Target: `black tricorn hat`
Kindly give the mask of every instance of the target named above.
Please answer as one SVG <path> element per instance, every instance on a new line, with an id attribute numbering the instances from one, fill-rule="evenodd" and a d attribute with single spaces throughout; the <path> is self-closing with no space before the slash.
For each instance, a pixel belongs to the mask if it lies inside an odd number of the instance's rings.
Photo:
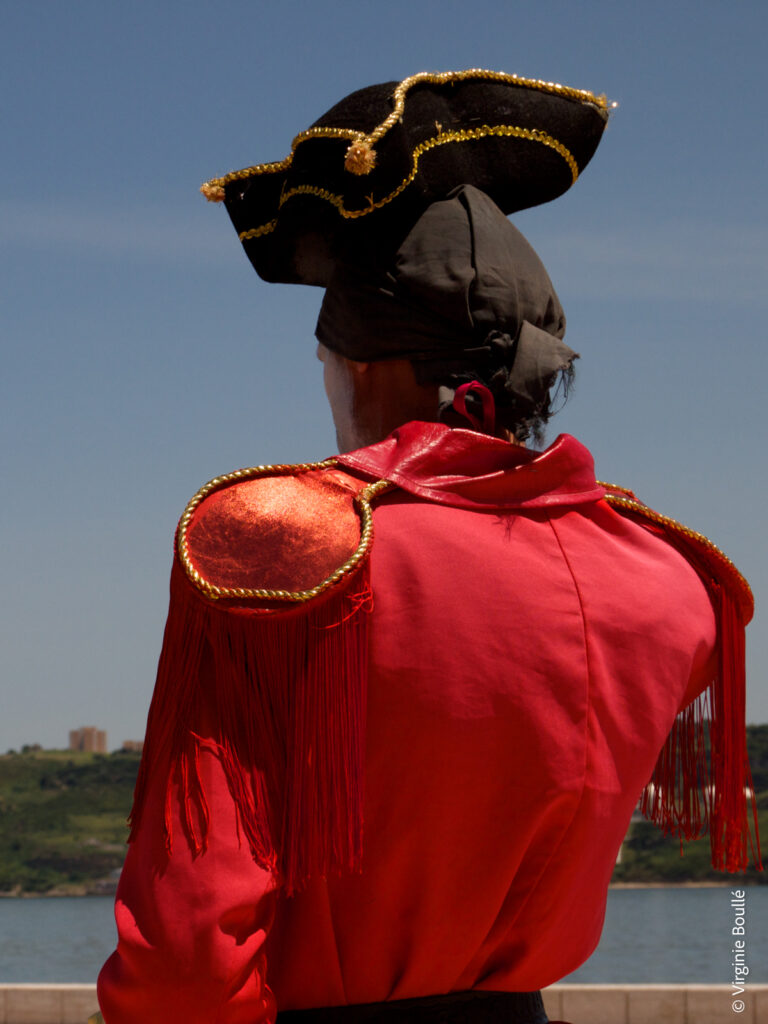
<path id="1" fill-rule="evenodd" d="M 388 258 L 423 211 L 461 184 L 470 184 L 488 194 L 506 215 L 549 201 L 564 193 L 576 180 L 595 152 L 608 118 L 606 98 L 560 85 L 498 72 L 472 69 L 455 72 L 416 74 L 402 81 L 371 86 L 350 94 L 294 139 L 290 154 L 282 161 L 252 166 L 206 182 L 200 190 L 211 201 L 223 200 L 250 260 L 259 275 L 266 281 L 326 286 L 337 260 L 374 266 Z"/>

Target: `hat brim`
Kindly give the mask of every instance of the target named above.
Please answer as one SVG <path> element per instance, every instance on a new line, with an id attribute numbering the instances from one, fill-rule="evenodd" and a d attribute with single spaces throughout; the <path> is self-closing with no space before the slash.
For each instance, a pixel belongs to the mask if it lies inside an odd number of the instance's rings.
<path id="1" fill-rule="evenodd" d="M 608 117 L 606 100 L 587 92 L 496 72 L 476 70 L 436 74 L 422 73 L 405 80 L 368 87 L 348 96 L 294 140 L 291 155 L 277 163 L 256 165 L 207 183 L 202 190 L 211 198 L 223 198 L 246 252 L 258 274 L 267 281 L 326 285 L 337 261 L 373 263 L 392 252 L 424 209 L 464 183 L 486 192 L 507 215 L 561 196 L 576 180 L 597 148 Z"/>

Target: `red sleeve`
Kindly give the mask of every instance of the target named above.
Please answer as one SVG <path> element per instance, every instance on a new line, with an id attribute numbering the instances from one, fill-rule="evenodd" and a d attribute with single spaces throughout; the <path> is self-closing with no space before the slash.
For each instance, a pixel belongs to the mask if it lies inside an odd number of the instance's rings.
<path id="1" fill-rule="evenodd" d="M 118 889 L 115 910 L 119 946 L 101 970 L 98 982 L 99 1001 L 106 1024 L 213 1024 L 257 1024 L 276 1020 L 275 999 L 266 984 L 264 946 L 274 913 L 275 885 L 272 874 L 255 864 L 247 843 L 239 838 L 234 806 L 220 762 L 214 752 L 201 750 L 200 769 L 210 813 L 207 850 L 195 855 L 184 837 L 177 793 L 171 797 L 175 838 L 172 854 L 166 852 L 163 818 L 165 782 L 150 784 L 146 813 L 128 853 Z"/>
<path id="2" fill-rule="evenodd" d="M 265 981 L 265 942 L 275 911 L 277 880 L 288 896 L 309 878 L 360 864 L 362 836 L 363 734 L 370 588 L 360 521 L 351 497 L 364 485 L 336 472 L 261 477 L 245 481 L 239 472 L 197 492 L 181 520 L 171 580 L 171 600 L 131 817 L 133 832 L 116 899 L 118 948 L 100 972 L 98 992 L 105 1024 L 257 1024 L 276 1020 L 275 1000 Z M 265 592 L 287 588 L 293 603 L 269 600 Z M 311 601 L 303 593 L 306 587 L 318 590 Z"/>
<path id="3" fill-rule="evenodd" d="M 679 707 L 680 712 L 697 698 L 710 686 L 718 671 L 717 625 L 715 612 L 708 598 L 704 592 L 700 604 L 698 620 L 700 634 L 700 638 L 694 653 L 688 685 Z M 692 617 L 696 610 L 691 601 L 681 611 Z"/>

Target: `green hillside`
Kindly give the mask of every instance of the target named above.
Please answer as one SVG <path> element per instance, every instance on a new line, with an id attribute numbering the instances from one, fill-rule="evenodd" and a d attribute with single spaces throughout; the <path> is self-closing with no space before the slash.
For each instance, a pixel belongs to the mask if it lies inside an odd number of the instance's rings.
<path id="1" fill-rule="evenodd" d="M 140 755 L 120 752 L 108 755 L 28 749 L 0 756 L 0 894 L 110 892 L 125 854 L 126 826 Z M 686 845 L 682 858 L 679 843 L 642 820 L 631 825 L 613 881 L 628 883 L 707 881 L 724 881 L 728 876 L 712 871 L 709 865 L 709 844 L 706 838 Z M 768 725 L 748 727 L 748 741 L 763 839 L 768 848 Z M 767 882 L 766 876 L 750 869 L 745 880 L 751 882 Z"/>
<path id="2" fill-rule="evenodd" d="M 0 757 L 0 892 L 109 891 L 111 877 L 122 865 L 127 834 L 126 818 L 130 808 L 140 754 L 119 752 L 109 755 L 63 751 L 28 750 L 20 754 L 9 753 Z"/>

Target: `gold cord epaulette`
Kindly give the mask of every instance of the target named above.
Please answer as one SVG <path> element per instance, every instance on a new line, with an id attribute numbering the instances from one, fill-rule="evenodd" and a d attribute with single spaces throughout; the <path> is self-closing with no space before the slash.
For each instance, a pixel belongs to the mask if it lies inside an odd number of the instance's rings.
<path id="1" fill-rule="evenodd" d="M 742 597 L 745 607 L 750 610 L 750 618 L 754 608 L 754 597 L 749 583 L 728 556 L 716 545 L 703 534 L 688 527 L 676 520 L 655 511 L 636 499 L 632 491 L 603 481 L 597 481 L 598 485 L 606 488 L 605 500 L 619 511 L 626 510 L 666 529 L 682 538 L 702 547 L 722 566 L 728 579 L 730 579 Z"/>
<path id="2" fill-rule="evenodd" d="M 188 503 L 180 520 L 177 533 L 177 550 L 181 564 L 189 580 L 210 599 L 251 599 L 299 603 L 309 601 L 318 596 L 355 570 L 369 550 L 373 539 L 372 500 L 396 485 L 384 480 L 374 481 L 352 497 L 361 523 L 360 538 L 357 548 L 343 564 L 313 588 L 299 591 L 219 587 L 203 578 L 193 565 L 189 553 L 187 533 L 195 510 L 213 492 L 234 483 L 266 476 L 287 476 L 331 468 L 337 464 L 335 457 L 321 462 L 290 465 L 269 465 L 245 468 L 214 478 L 203 486 Z"/>
<path id="3" fill-rule="evenodd" d="M 299 133 L 293 140 L 290 153 L 283 160 L 250 166 L 207 181 L 201 187 L 201 191 L 208 201 L 223 202 L 225 186 L 231 182 L 285 170 L 291 165 L 297 147 L 306 140 L 321 137 L 346 139 L 350 140 L 353 159 L 347 165 L 347 169 L 359 174 L 368 173 L 375 164 L 373 147 L 402 117 L 408 90 L 419 84 L 449 85 L 472 79 L 484 79 L 544 92 L 608 109 L 606 96 L 564 86 L 557 83 L 525 78 L 516 75 L 475 68 L 462 71 L 437 73 L 421 72 L 410 76 L 399 83 L 393 94 L 393 109 L 386 119 L 368 133 L 353 129 L 318 126 Z M 412 173 L 391 195 L 359 211 L 349 211 L 347 216 L 360 216 L 387 203 L 402 191 L 412 179 L 421 153 L 445 143 L 482 138 L 490 134 L 517 136 L 548 145 L 563 156 L 570 168 L 575 182 L 579 172 L 575 159 L 565 146 L 542 131 L 505 125 L 465 131 L 439 131 L 437 136 L 424 141 L 414 152 Z M 251 230 L 265 235 L 267 224 Z"/>

